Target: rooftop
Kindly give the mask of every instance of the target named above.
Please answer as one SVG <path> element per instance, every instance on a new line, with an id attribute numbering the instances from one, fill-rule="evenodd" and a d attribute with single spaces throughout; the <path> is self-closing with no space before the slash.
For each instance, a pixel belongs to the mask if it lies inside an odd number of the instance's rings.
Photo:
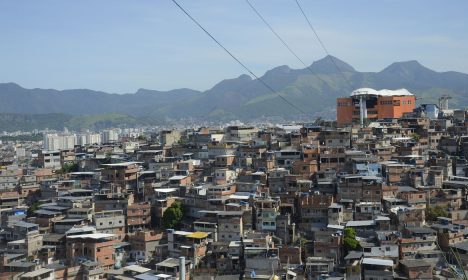
<path id="1" fill-rule="evenodd" d="M 375 221 L 373 220 L 365 220 L 361 221 L 348 221 L 346 225 L 346 227 L 356 227 L 367 226 L 371 226 L 375 225 Z"/>
<path id="2" fill-rule="evenodd" d="M 131 162 L 126 162 L 114 163 L 106 164 L 102 164 L 103 166 L 114 167 L 125 167 L 136 164 L 142 164 L 142 162 L 138 162 L 135 161 Z"/>
<path id="3" fill-rule="evenodd" d="M 28 272 L 20 276 L 23 278 L 24 277 L 30 278 L 37 277 L 44 274 L 53 272 L 53 270 L 51 269 L 41 268 L 39 269 L 34 271 Z"/>
<path id="4" fill-rule="evenodd" d="M 404 260 L 400 260 L 400 263 L 405 266 L 409 268 L 422 267 L 431 266 L 431 264 L 421 259 L 406 259 Z"/>
<path id="5" fill-rule="evenodd" d="M 94 233 L 92 234 L 85 234 L 68 236 L 67 238 L 70 239 L 77 239 L 81 238 L 86 239 L 96 239 L 94 240 L 101 239 L 108 239 L 115 236 L 115 234 L 98 233 Z"/>
<path id="6" fill-rule="evenodd" d="M 361 96 L 365 95 L 382 96 L 413 96 L 413 94 L 409 92 L 409 91 L 405 89 L 389 90 L 387 89 L 377 90 L 370 88 L 360 88 L 358 89 L 353 91 L 350 95 L 351 96 Z"/>
<path id="7" fill-rule="evenodd" d="M 124 266 L 124 271 L 131 271 L 139 273 L 144 273 L 149 271 L 152 270 L 138 265 L 130 265 L 125 267 Z"/>
<path id="8" fill-rule="evenodd" d="M 362 262 L 362 264 L 374 265 L 381 266 L 393 266 L 393 261 L 391 260 L 380 259 L 374 258 L 364 258 Z"/>

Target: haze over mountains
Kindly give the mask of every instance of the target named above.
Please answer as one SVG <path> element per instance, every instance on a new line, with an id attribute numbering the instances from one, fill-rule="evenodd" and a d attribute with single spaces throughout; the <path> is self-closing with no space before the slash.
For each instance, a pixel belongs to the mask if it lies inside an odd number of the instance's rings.
<path id="1" fill-rule="evenodd" d="M 135 122 L 185 118 L 189 117 L 206 120 L 214 119 L 225 120 L 239 119 L 243 120 L 267 116 L 275 116 L 292 117 L 300 113 L 258 82 L 247 75 L 242 75 L 236 78 L 221 81 L 212 88 L 204 92 L 188 89 L 177 89 L 165 92 L 154 90 L 141 89 L 133 94 L 113 94 L 85 89 L 77 89 L 60 91 L 52 89 L 26 89 L 14 83 L 0 83 L 0 111 L 2 119 L 12 114 L 46 114 L 55 113 L 66 114 L 69 122 L 74 116 L 87 115 L 98 115 L 115 113 L 122 119 L 122 115 L 128 115 L 128 121 Z M 321 116 L 334 119 L 335 99 L 339 96 L 347 96 L 354 89 L 363 87 L 395 89 L 404 88 L 417 95 L 420 103 L 434 103 L 440 95 L 448 94 L 453 97 L 451 103 L 460 108 L 468 105 L 468 74 L 456 72 L 437 72 L 427 68 L 416 61 L 396 62 L 379 72 L 359 72 L 350 65 L 336 58 L 333 59 L 341 71 L 337 70 L 329 56 L 315 62 L 307 69 L 292 69 L 287 66 L 280 66 L 266 72 L 262 77 L 264 81 L 292 103 L 311 116 Z M 3 124 L 0 119 L 0 132 Z"/>

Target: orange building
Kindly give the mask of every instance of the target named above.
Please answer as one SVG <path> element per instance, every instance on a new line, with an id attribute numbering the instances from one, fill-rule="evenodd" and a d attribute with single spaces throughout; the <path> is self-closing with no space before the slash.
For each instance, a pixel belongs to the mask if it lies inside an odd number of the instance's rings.
<path id="1" fill-rule="evenodd" d="M 337 122 L 339 126 L 349 125 L 355 123 L 359 123 L 363 124 L 364 120 L 390 119 L 402 117 L 404 113 L 410 112 L 414 111 L 416 99 L 415 96 L 405 89 L 393 90 L 376 90 L 368 88 L 362 88 L 352 92 L 350 97 L 337 98 Z"/>

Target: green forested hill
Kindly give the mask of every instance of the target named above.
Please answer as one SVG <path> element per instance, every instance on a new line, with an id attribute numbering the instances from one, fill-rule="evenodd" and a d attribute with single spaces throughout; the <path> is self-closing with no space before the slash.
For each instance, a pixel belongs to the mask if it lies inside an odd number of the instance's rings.
<path id="1" fill-rule="evenodd" d="M 11 130 L 16 124 L 28 129 L 43 127 L 54 128 L 62 124 L 79 128 L 108 126 L 114 124 L 130 124 L 139 123 L 143 120 L 152 120 L 177 119 L 189 117 L 202 120 L 215 120 L 250 119 L 266 116 L 282 116 L 293 117 L 301 114 L 266 88 L 258 81 L 247 75 L 242 75 L 237 78 L 221 81 L 212 88 L 203 92 L 187 89 L 178 89 L 165 92 L 142 89 L 130 94 L 114 94 L 82 89 L 60 91 L 51 89 L 26 89 L 13 83 L 0 84 L 0 113 L 11 113 L 3 116 L 0 122 L 0 130 Z M 307 69 L 292 69 L 287 66 L 280 66 L 266 72 L 261 78 L 279 93 L 311 117 L 321 116 L 327 118 L 335 118 L 335 99 L 340 96 L 347 96 L 354 89 L 364 87 L 394 89 L 405 88 L 417 95 L 420 103 L 436 103 L 439 96 L 448 94 L 452 97 L 451 104 L 455 107 L 462 108 L 468 105 L 468 75 L 456 72 L 437 72 L 427 68 L 416 61 L 396 62 L 379 72 L 359 72 L 348 64 L 336 58 L 327 57 L 315 62 Z M 340 70 L 334 65 L 332 58 Z M 80 118 L 76 116 L 89 116 Z"/>

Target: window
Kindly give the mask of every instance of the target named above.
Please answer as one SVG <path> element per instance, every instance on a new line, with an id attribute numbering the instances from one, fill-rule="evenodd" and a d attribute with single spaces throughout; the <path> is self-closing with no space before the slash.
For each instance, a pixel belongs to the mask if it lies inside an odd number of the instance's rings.
<path id="1" fill-rule="evenodd" d="M 381 100 L 380 105 L 391 105 L 394 103 L 391 101 L 382 101 Z"/>

